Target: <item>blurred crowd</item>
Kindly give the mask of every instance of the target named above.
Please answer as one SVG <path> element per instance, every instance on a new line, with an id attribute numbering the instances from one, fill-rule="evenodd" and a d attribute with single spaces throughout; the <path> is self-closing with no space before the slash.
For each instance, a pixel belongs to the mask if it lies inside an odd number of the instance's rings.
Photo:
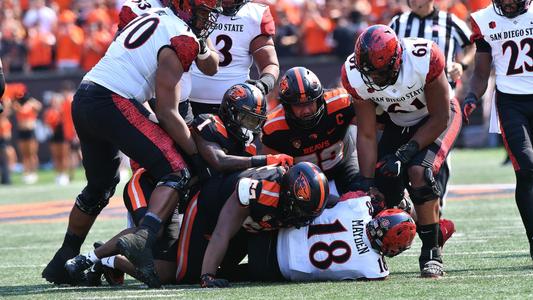
<path id="1" fill-rule="evenodd" d="M 4 64 L 5 72 L 25 72 L 55 69 L 63 71 L 82 69 L 88 71 L 103 56 L 115 33 L 117 27 L 119 10 L 124 0 L 1 0 L 0 5 L 0 56 Z M 368 25 L 378 23 L 387 23 L 396 14 L 409 9 L 406 0 L 254 0 L 269 5 L 277 26 L 276 45 L 279 57 L 309 55 L 333 54 L 344 57 L 353 51 L 354 38 Z M 451 11 L 462 19 L 467 20 L 470 13 L 490 4 L 490 0 L 439 0 L 439 9 Z"/>

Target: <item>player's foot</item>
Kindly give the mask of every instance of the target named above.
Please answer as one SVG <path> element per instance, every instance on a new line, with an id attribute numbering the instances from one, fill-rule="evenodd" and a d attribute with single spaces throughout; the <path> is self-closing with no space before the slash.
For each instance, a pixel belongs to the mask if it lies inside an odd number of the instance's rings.
<path id="1" fill-rule="evenodd" d="M 146 284 L 151 288 L 159 288 L 161 285 L 160 280 L 155 270 L 155 267 L 153 259 L 152 250 L 148 242 L 149 236 L 148 230 L 143 228 L 138 230 L 134 233 L 127 234 L 119 238 L 117 244 L 120 253 L 125 256 L 134 264 L 136 271 L 136 278 Z"/>
<path id="2" fill-rule="evenodd" d="M 84 255 L 80 255 L 68 260 L 65 264 L 65 269 L 67 270 L 68 274 L 72 281 L 78 283 L 83 281 L 86 277 L 86 273 L 85 271 L 92 267 L 94 264 L 89 258 Z"/>
<path id="3" fill-rule="evenodd" d="M 49 282 L 56 284 L 69 284 L 73 283 L 70 278 L 65 268 L 66 261 L 75 256 L 79 253 L 77 253 L 69 247 L 62 246 L 56 253 L 52 259 L 45 268 L 41 274 L 43 278 Z"/>
<path id="4" fill-rule="evenodd" d="M 445 275 L 442 257 L 440 252 L 440 248 L 436 247 L 429 250 L 422 249 L 421 255 L 419 258 L 419 264 L 422 278 L 432 278 L 436 279 L 440 278 Z"/>
<path id="5" fill-rule="evenodd" d="M 116 286 L 124 284 L 124 279 L 125 275 L 123 271 L 106 266 L 101 263 L 96 263 L 91 270 L 95 268 L 95 272 L 100 272 L 97 274 L 95 273 L 94 276 L 98 275 L 98 279 L 101 285 L 101 275 L 104 275 L 105 279 L 110 286 Z M 102 241 L 96 241 L 93 245 L 96 250 L 98 248 L 104 244 Z M 89 270 L 88 277 L 93 275 Z"/>
<path id="6" fill-rule="evenodd" d="M 455 226 L 453 222 L 453 221 L 446 219 L 440 219 L 439 224 L 440 229 L 441 233 L 439 236 L 439 240 L 438 242 L 440 247 L 442 248 L 448 239 L 452 236 L 455 231 Z"/>
<path id="7" fill-rule="evenodd" d="M 86 275 L 86 285 L 94 287 L 103 285 L 102 284 L 102 280 L 103 270 L 104 266 L 100 263 L 102 262 L 97 262 L 89 269 Z"/>

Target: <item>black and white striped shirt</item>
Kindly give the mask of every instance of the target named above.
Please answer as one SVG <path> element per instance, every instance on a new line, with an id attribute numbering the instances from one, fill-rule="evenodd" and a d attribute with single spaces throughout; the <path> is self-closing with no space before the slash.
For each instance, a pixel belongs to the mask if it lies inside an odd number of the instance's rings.
<path id="1" fill-rule="evenodd" d="M 471 44 L 469 38 L 471 35 L 471 31 L 466 23 L 451 13 L 440 11 L 436 7 L 431 14 L 422 18 L 410 11 L 398 15 L 393 18 L 389 25 L 396 33 L 399 38 L 408 37 L 419 37 L 434 41 L 443 52 L 446 58 L 446 66 L 455 61 L 456 54 L 460 49 Z"/>

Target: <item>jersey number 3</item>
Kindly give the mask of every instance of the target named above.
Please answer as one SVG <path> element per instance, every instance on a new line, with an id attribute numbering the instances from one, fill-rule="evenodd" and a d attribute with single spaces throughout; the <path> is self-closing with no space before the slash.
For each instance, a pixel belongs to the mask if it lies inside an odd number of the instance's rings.
<path id="1" fill-rule="evenodd" d="M 321 241 L 313 244 L 310 249 L 309 256 L 310 261 L 315 267 L 323 270 L 328 269 L 331 265 L 333 263 L 341 264 L 347 262 L 351 256 L 351 247 L 345 242 L 341 240 L 336 240 L 328 244 Z M 345 227 L 341 224 L 339 220 L 335 220 L 335 222 L 328 224 L 314 224 L 309 226 L 308 233 L 308 239 L 314 235 L 329 234 L 347 231 Z M 327 255 L 325 259 L 319 260 L 315 257 L 318 252 L 325 252 Z"/>

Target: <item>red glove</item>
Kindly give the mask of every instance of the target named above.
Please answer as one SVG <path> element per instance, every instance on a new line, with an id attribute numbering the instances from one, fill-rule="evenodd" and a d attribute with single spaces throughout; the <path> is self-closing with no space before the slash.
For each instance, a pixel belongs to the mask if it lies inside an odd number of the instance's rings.
<path id="1" fill-rule="evenodd" d="M 266 156 L 266 165 L 275 165 L 288 166 L 292 166 L 294 163 L 294 158 L 291 156 L 285 154 L 281 154 L 273 155 L 270 154 Z"/>
<path id="2" fill-rule="evenodd" d="M 462 104 L 463 121 L 467 124 L 469 123 L 469 118 L 472 113 L 477 107 L 479 101 L 476 96 L 472 93 L 469 93 L 465 98 Z"/>

